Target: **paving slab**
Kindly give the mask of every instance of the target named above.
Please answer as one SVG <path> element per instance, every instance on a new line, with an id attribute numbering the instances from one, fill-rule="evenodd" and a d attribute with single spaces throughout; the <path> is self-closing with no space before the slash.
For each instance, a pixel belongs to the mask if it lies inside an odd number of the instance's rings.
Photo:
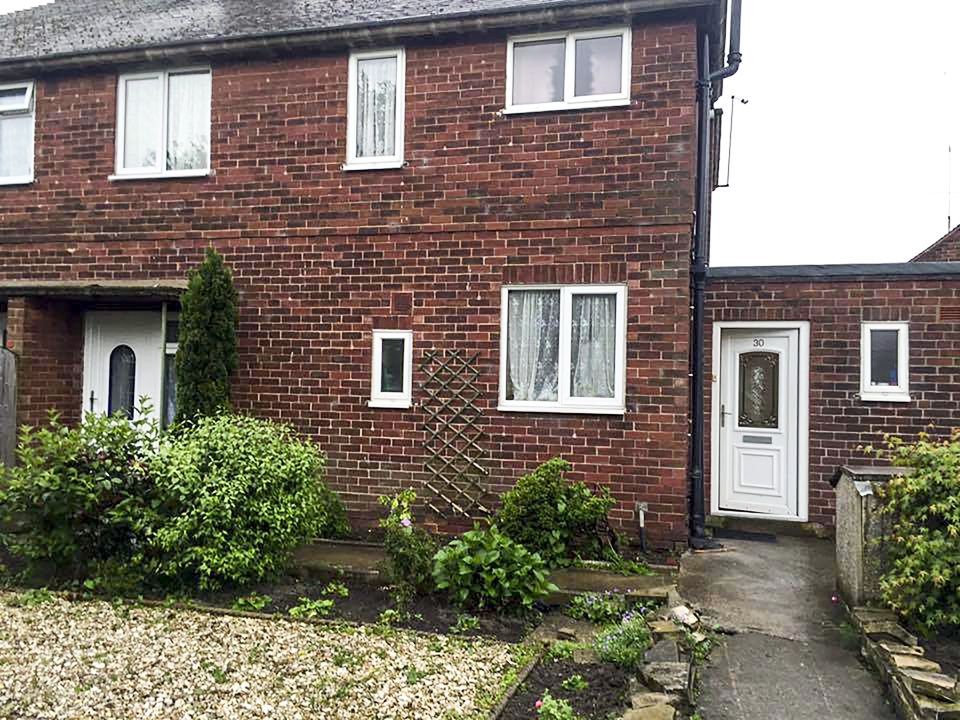
<path id="1" fill-rule="evenodd" d="M 703 611 L 708 627 L 712 622 L 737 634 L 724 638 L 701 672 L 702 690 L 699 706 L 702 720 L 897 720 L 878 679 L 861 662 L 858 655 L 859 636 L 847 622 L 841 607 L 830 600 L 834 590 L 833 543 L 824 539 L 781 537 L 775 543 L 740 540 L 723 540 L 728 552 L 685 556 L 679 580 L 680 593 L 693 607 Z"/>

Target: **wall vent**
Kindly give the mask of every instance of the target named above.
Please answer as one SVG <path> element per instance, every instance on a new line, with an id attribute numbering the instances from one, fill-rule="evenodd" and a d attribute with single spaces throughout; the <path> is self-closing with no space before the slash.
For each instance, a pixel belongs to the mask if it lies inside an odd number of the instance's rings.
<path id="1" fill-rule="evenodd" d="M 939 306 L 939 317 L 940 321 L 956 322 L 960 321 L 960 306 Z"/>

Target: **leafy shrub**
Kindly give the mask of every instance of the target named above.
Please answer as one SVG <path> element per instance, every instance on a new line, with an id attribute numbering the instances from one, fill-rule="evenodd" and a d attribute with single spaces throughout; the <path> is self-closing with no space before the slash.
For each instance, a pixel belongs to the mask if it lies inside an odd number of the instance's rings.
<path id="1" fill-rule="evenodd" d="M 561 686 L 564 690 L 571 692 L 579 692 L 584 690 L 589 686 L 589 682 L 585 680 L 581 674 L 577 673 L 570 676 L 562 681 Z"/>
<path id="2" fill-rule="evenodd" d="M 228 582 L 242 584 L 277 574 L 287 566 L 293 549 L 314 536 L 327 520 L 323 488 L 325 458 L 313 444 L 297 439 L 288 426 L 247 417 L 224 415 L 200 418 L 194 423 L 183 425 L 173 441 L 163 442 L 151 466 L 167 511 L 156 515 L 150 542 L 160 554 L 158 570 L 162 575 L 198 581 L 201 588 L 214 588 Z"/>
<path id="3" fill-rule="evenodd" d="M 437 544 L 429 533 L 414 524 L 412 510 L 417 494 L 411 489 L 405 489 L 392 498 L 381 496 L 378 501 L 388 509 L 388 516 L 378 522 L 385 531 L 384 546 L 386 558 L 386 568 L 397 589 L 400 602 L 405 602 L 417 595 L 429 593 L 434 589 L 432 572 L 433 557 L 437 550 Z"/>
<path id="4" fill-rule="evenodd" d="M 345 507 L 339 496 L 324 483 L 319 486 L 320 503 L 324 510 L 323 519 L 316 533 L 317 538 L 331 538 L 336 539 L 349 537 L 351 528 Z"/>
<path id="5" fill-rule="evenodd" d="M 233 610 L 248 611 L 261 611 L 272 602 L 272 597 L 268 595 L 261 595 L 254 591 L 244 596 L 237 598 L 232 605 Z"/>
<path id="6" fill-rule="evenodd" d="M 955 431 L 950 440 L 936 441 L 923 432 L 915 443 L 906 443 L 898 437 L 887 437 L 887 449 L 879 453 L 888 458 L 894 466 L 912 469 L 908 475 L 892 479 L 881 492 L 882 512 L 892 521 L 886 546 L 888 568 L 881 579 L 881 591 L 886 602 L 923 632 L 960 627 L 960 431 Z"/>
<path id="7" fill-rule="evenodd" d="M 204 262 L 190 273 L 188 287 L 181 297 L 181 305 L 178 349 L 176 359 L 176 409 L 178 422 L 193 420 L 200 416 L 211 415 L 230 410 L 229 379 L 238 362 L 236 328 L 238 319 L 237 296 L 230 271 L 224 264 L 222 256 L 212 248 L 208 248 Z"/>
<path id="8" fill-rule="evenodd" d="M 629 612 L 623 616 L 620 624 L 610 626 L 599 634 L 595 641 L 594 648 L 601 660 L 612 663 L 626 669 L 633 669 L 639 667 L 644 659 L 644 654 L 651 644 L 651 634 L 642 613 L 638 612 Z"/>
<path id="9" fill-rule="evenodd" d="M 299 619 L 315 619 L 328 616 L 334 607 L 336 601 L 331 598 L 321 598 L 313 600 L 307 597 L 300 596 L 298 605 L 292 607 L 288 610 L 289 616 Z"/>
<path id="10" fill-rule="evenodd" d="M 531 474 L 521 477 L 513 489 L 504 494 L 501 508 L 495 518 L 495 523 L 505 535 L 541 556 L 550 567 L 554 567 L 572 558 L 575 552 L 585 557 L 601 558 L 606 541 L 603 536 L 608 528 L 606 515 L 616 502 L 604 487 L 595 494 L 582 482 L 568 483 L 563 478 L 563 473 L 571 469 L 571 464 L 557 457 L 543 464 Z"/>
<path id="11" fill-rule="evenodd" d="M 577 595 L 572 599 L 565 611 L 571 618 L 587 620 L 597 624 L 605 624 L 617 621 L 627 612 L 627 601 L 624 595 L 611 592 L 592 592 Z"/>
<path id="12" fill-rule="evenodd" d="M 17 467 L 5 470 L 0 467 L 0 509 L 8 522 L 22 525 L 23 532 L 9 533 L 3 539 L 13 553 L 30 559 L 52 561 L 58 569 L 79 572 L 87 567 L 116 558 L 127 559 L 137 550 L 142 533 L 145 506 L 155 500 L 155 486 L 149 470 L 158 437 L 158 428 L 153 421 L 145 419 L 129 420 L 124 416 L 88 415 L 83 423 L 75 427 L 64 426 L 56 413 L 51 413 L 47 427 L 23 429 L 20 437 Z M 149 415 L 149 408 L 142 404 L 137 417 Z"/>
<path id="13" fill-rule="evenodd" d="M 494 525 L 485 530 L 476 528 L 439 550 L 434 557 L 433 575 L 437 588 L 448 592 L 455 603 L 466 608 L 531 608 L 534 603 L 558 588 L 547 580 L 547 568 L 541 557 L 510 539 Z"/>
<path id="14" fill-rule="evenodd" d="M 579 717 L 575 714 L 571 705 L 565 700 L 558 698 L 554 698 L 546 689 L 541 699 L 536 702 L 535 707 L 537 712 L 537 716 L 543 720 L 579 720 Z"/>

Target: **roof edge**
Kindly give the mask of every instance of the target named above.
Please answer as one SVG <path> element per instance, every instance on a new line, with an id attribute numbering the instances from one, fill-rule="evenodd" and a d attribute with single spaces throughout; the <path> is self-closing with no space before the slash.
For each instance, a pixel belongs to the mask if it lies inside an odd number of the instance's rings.
<path id="1" fill-rule="evenodd" d="M 905 262 L 899 263 L 844 264 L 711 267 L 708 272 L 708 280 L 758 280 L 783 281 L 792 280 L 827 281 L 840 278 L 855 279 L 864 278 L 951 277 L 960 277 L 960 262 Z"/>
<path id="2" fill-rule="evenodd" d="M 935 249 L 945 242 L 952 239 L 956 235 L 960 234 L 960 224 L 959 224 L 948 231 L 947 233 L 930 245 L 922 250 L 909 261 L 912 262 L 924 262 L 918 259 Z"/>
<path id="3" fill-rule="evenodd" d="M 703 8 L 716 8 L 723 0 L 601 0 L 585 3 L 580 0 L 557 0 L 534 8 L 518 5 L 514 8 L 454 13 L 441 16 L 423 16 L 369 23 L 359 23 L 327 28 L 310 28 L 231 36 L 213 40 L 188 40 L 159 44 L 54 54 L 38 57 L 0 58 L 0 78 L 102 66 L 229 56 L 286 52 L 369 44 L 380 41 L 393 42 L 408 38 L 486 31 L 521 25 L 550 25 L 566 21 L 601 20 L 613 17 Z"/>

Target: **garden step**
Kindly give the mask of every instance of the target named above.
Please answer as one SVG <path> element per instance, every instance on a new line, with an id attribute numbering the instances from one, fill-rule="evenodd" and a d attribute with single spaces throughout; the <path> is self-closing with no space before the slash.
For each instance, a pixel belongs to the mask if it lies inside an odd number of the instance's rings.
<path id="1" fill-rule="evenodd" d="M 937 663 L 920 656 L 912 654 L 890 654 L 890 661 L 896 669 L 901 671 L 908 670 L 917 670 L 929 673 L 939 673 L 942 667 Z"/>
<path id="2" fill-rule="evenodd" d="M 645 691 L 641 692 L 637 692 L 631 695 L 631 707 L 637 710 L 659 705 L 672 705 L 679 701 L 677 697 L 669 694 Z"/>
<path id="3" fill-rule="evenodd" d="M 903 676 L 910 684 L 915 693 L 948 702 L 955 702 L 960 700 L 960 695 L 958 691 L 957 680 L 953 677 L 939 673 L 908 669 L 901 672 Z"/>
<path id="4" fill-rule="evenodd" d="M 647 686 L 664 693 L 686 693 L 688 684 L 689 668 L 687 664 L 682 662 L 651 662 L 641 667 L 640 672 L 641 679 Z"/>
<path id="5" fill-rule="evenodd" d="M 644 657 L 645 662 L 649 663 L 660 662 L 680 662 L 680 649 L 679 645 L 675 640 L 669 639 L 665 639 L 658 642 L 645 652 Z"/>
<path id="6" fill-rule="evenodd" d="M 676 711 L 672 706 L 665 704 L 653 705 L 640 709 L 631 709 L 623 716 L 623 720 L 674 720 L 676 717 Z"/>
<path id="7" fill-rule="evenodd" d="M 674 585 L 671 578 L 660 575 L 638 576 L 624 576 L 609 571 L 569 568 L 552 571 L 549 579 L 562 590 L 548 598 L 548 602 L 565 602 L 572 593 L 615 591 L 622 593 L 635 600 L 665 600 Z"/>

